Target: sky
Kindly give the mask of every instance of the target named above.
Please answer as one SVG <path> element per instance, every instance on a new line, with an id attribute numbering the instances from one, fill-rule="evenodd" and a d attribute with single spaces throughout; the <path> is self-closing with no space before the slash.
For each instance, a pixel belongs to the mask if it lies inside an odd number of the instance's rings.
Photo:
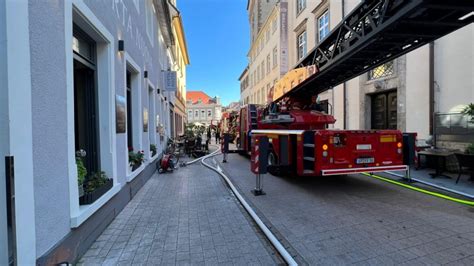
<path id="1" fill-rule="evenodd" d="M 247 0 L 178 0 L 177 5 L 182 17 L 190 60 L 190 64 L 187 68 L 187 76 L 186 87 L 187 91 L 198 90 L 206 92 L 210 97 L 219 96 L 224 106 L 234 101 L 240 101 L 240 85 L 238 78 L 247 65 L 247 54 L 249 47 L 249 39 L 250 35 L 246 8 Z"/>

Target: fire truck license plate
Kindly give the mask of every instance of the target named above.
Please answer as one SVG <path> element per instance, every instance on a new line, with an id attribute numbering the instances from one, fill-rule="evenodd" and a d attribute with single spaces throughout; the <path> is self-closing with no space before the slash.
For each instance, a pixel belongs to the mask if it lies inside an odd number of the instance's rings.
<path id="1" fill-rule="evenodd" d="M 374 163 L 374 158 L 357 158 L 356 160 L 356 164 L 365 164 Z"/>

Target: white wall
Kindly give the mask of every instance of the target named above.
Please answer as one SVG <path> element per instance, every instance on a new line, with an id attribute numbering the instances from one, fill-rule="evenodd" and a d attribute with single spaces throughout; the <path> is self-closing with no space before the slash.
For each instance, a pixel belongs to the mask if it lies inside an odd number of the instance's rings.
<path id="1" fill-rule="evenodd" d="M 453 108 L 461 104 L 466 104 L 474 101 L 474 23 L 467 26 L 440 39 L 435 42 L 434 54 L 435 70 L 434 76 L 435 84 L 435 112 L 448 112 Z"/>
<path id="2" fill-rule="evenodd" d="M 9 141 L 8 130 L 8 90 L 2 88 L 7 88 L 7 60 L 6 41 L 7 43 L 6 34 L 5 3 L 3 0 L 0 4 L 0 89 L 0 114 L 0 159 L 3 161 L 4 156 L 8 154 L 8 148 L 7 146 Z M 6 178 L 5 173 L 4 163 L 0 163 L 0 265 L 4 265 L 8 264 L 8 249 L 7 226 L 6 203 L 6 191 L 5 182 Z"/>
<path id="3" fill-rule="evenodd" d="M 429 45 L 425 45 L 407 54 L 406 59 L 406 120 L 406 132 L 418 132 L 418 139 L 426 139 L 429 135 L 430 116 L 429 113 Z"/>
<path id="4" fill-rule="evenodd" d="M 17 260 L 15 263 L 19 265 L 34 265 L 36 261 L 35 216 L 33 166 L 32 145 L 32 117 L 31 104 L 30 47 L 28 1 L 6 1 L 4 8 L 5 16 L 5 27 L 6 42 L 4 42 L 6 50 L 6 62 L 2 60 L 5 64 L 0 68 L 5 74 L 6 86 L 2 86 L 2 90 L 7 92 L 8 123 L 2 125 L 8 125 L 7 130 L 9 136 L 6 153 L 0 153 L 2 157 L 6 155 L 14 156 L 15 162 L 15 184 L 14 188 L 15 198 L 15 215 Z M 0 182 L 6 180 L 1 178 Z"/>
<path id="5" fill-rule="evenodd" d="M 363 127 L 360 122 L 360 118 L 362 114 L 361 112 L 360 95 L 360 91 L 359 78 L 357 77 L 346 82 L 346 98 L 347 96 L 346 105 L 346 129 L 357 130 Z"/>

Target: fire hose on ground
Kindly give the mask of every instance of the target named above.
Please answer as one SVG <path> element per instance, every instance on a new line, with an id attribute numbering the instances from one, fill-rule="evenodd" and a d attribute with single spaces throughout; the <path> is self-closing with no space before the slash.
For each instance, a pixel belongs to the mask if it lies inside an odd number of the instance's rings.
<path id="1" fill-rule="evenodd" d="M 218 169 L 205 162 L 205 160 L 211 157 L 215 156 L 219 154 L 219 150 L 218 150 L 208 155 L 204 156 L 200 158 L 201 162 L 203 165 L 219 174 L 226 182 L 231 189 L 234 194 L 240 202 L 265 235 L 267 238 L 279 253 L 288 265 L 298 265 L 297 263 L 289 253 L 258 216 L 238 191 L 228 177 Z M 192 163 L 193 161 L 189 162 Z"/>

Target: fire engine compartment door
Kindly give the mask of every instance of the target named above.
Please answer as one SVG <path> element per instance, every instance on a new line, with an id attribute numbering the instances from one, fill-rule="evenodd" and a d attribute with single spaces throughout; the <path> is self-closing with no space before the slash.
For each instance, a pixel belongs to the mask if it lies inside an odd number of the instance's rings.
<path id="1" fill-rule="evenodd" d="M 333 163 L 344 167 L 348 167 L 348 165 L 361 166 L 374 165 L 376 158 L 375 150 L 377 149 L 379 139 L 379 135 L 375 133 L 358 133 L 353 132 L 349 133 L 343 132 L 345 133 L 335 133 L 333 136 Z"/>
<path id="2" fill-rule="evenodd" d="M 289 136 L 287 135 L 280 135 L 279 138 L 279 145 L 280 149 L 279 164 L 283 166 L 285 166 L 289 165 Z"/>

